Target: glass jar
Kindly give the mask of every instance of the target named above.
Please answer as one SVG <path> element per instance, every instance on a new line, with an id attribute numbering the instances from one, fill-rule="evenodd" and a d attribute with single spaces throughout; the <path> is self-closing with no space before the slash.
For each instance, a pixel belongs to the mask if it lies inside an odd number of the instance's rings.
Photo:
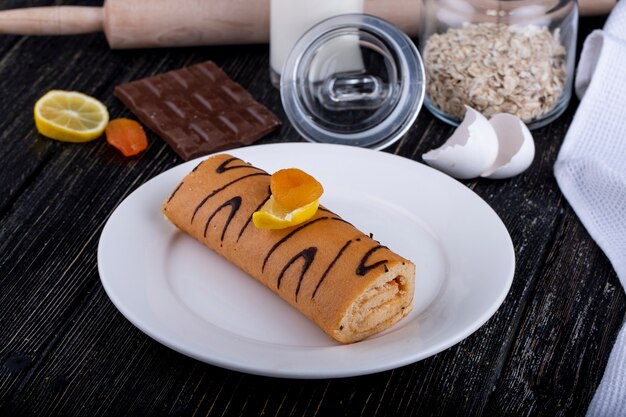
<path id="1" fill-rule="evenodd" d="M 363 12 L 363 0 L 271 0 L 270 7 L 270 78 L 273 85 L 278 88 L 280 84 L 280 77 L 284 63 L 297 40 L 307 31 L 316 24 L 328 18 L 338 15 Z"/>
<path id="2" fill-rule="evenodd" d="M 409 37 L 393 25 L 376 17 L 360 14 L 348 14 L 333 17 L 320 22 L 300 37 L 291 50 L 282 68 L 283 72 L 280 83 L 281 97 L 285 112 L 293 127 L 308 141 L 357 146 L 373 149 L 384 149 L 399 140 L 413 124 L 422 105 L 425 87 L 424 69 L 417 49 Z"/>
<path id="3" fill-rule="evenodd" d="M 488 117 L 498 113 L 509 113 L 518 116 L 531 128 L 541 127 L 559 117 L 567 106 L 571 96 L 574 71 L 578 16 L 578 8 L 576 0 L 424 0 L 424 5 L 419 47 L 424 63 L 427 79 L 425 105 L 435 116 L 453 125 L 459 124 L 464 115 L 466 104 Z"/>

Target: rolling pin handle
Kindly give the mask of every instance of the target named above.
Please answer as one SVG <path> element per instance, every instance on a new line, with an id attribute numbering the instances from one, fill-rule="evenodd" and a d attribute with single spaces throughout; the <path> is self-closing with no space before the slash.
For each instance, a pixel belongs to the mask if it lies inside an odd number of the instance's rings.
<path id="1" fill-rule="evenodd" d="M 0 11 L 0 34 L 31 35 L 66 35 L 99 32 L 103 31 L 103 9 L 99 7 L 69 6 L 55 6 L 51 7 L 39 7 L 15 9 Z"/>

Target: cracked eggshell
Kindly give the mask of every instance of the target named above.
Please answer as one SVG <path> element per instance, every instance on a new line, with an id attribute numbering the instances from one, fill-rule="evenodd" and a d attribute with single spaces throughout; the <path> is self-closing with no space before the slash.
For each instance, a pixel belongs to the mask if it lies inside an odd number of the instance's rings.
<path id="1" fill-rule="evenodd" d="M 427 164 L 458 179 L 468 179 L 478 177 L 492 166 L 498 154 L 498 139 L 494 130 L 490 123 L 482 114 L 471 108 L 466 106 L 466 113 L 462 123 L 458 127 L 450 138 L 440 147 L 423 154 L 422 157 Z"/>
<path id="2" fill-rule="evenodd" d="M 535 148 L 533 138 L 529 130 L 523 121 L 517 117 L 510 114 L 501 113 L 492 116 L 489 122 L 495 131 L 499 142 L 499 150 L 498 155 L 493 165 L 483 172 L 481 176 L 492 179 L 502 179 L 511 177 L 519 174 L 527 169 L 531 164 L 534 158 L 535 152 Z"/>

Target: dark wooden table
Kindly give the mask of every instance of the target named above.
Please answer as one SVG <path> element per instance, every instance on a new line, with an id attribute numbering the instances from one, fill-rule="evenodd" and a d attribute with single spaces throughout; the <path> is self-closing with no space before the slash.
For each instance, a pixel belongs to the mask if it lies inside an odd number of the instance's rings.
<path id="1" fill-rule="evenodd" d="M 109 108 L 112 118 L 131 115 L 112 94 L 116 84 L 211 59 L 286 122 L 281 129 L 259 143 L 301 141 L 283 114 L 278 92 L 268 85 L 268 46 L 215 47 L 154 50 L 110 51 L 102 35 L 60 38 L 0 36 L 0 282 L 0 416 L 80 416 L 171 415 L 190 416 L 261 415 L 265 416 L 420 415 L 583 415 L 598 384 L 626 310 L 626 298 L 607 259 L 587 233 L 559 191 L 552 173 L 553 163 L 578 104 L 574 98 L 565 114 L 552 124 L 534 132 L 538 157 L 526 174 L 504 181 L 477 180 L 464 182 L 500 214 L 513 239 L 518 265 L 510 293 L 494 317 L 463 342 L 429 359 L 394 370 L 366 376 L 324 380 L 285 380 L 248 375 L 215 367 L 181 355 L 152 340 L 128 322 L 110 302 L 98 278 L 96 250 L 103 225 L 116 206 L 143 182 L 182 162 L 156 135 L 149 133 L 149 150 L 137 158 L 126 159 L 102 140 L 76 145 L 57 142 L 41 137 L 34 128 L 32 110 L 36 99 L 50 89 L 72 89 L 100 98 Z M 419 161 L 422 153 L 442 143 L 454 129 L 433 118 L 424 108 L 408 135 L 386 151 Z M 580 39 L 603 23 L 603 18 L 582 19 Z M 26 2 L 4 1 L 0 8 L 18 7 Z M 43 0 L 28 3 L 42 6 L 53 2 Z"/>

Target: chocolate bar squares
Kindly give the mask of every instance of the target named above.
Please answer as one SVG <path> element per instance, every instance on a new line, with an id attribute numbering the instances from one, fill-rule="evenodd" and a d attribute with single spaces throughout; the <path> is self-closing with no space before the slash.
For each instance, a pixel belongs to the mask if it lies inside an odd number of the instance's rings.
<path id="1" fill-rule="evenodd" d="M 243 87 L 232 80 L 213 62 L 207 61 L 198 64 L 120 85 L 115 88 L 114 93 L 143 123 L 168 143 L 179 156 L 185 160 L 223 150 L 251 144 L 279 126 L 281 122 L 272 112 L 256 101 Z"/>

